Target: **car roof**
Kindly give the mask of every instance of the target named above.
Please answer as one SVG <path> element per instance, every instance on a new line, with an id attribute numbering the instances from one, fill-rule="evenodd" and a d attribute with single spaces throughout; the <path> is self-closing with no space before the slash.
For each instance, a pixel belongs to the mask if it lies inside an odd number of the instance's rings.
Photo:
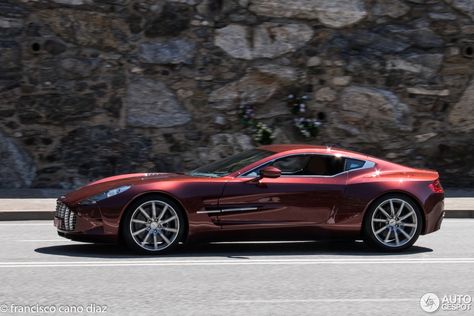
<path id="1" fill-rule="evenodd" d="M 305 152 L 327 154 L 329 153 L 334 154 L 338 154 L 363 157 L 367 157 L 367 155 L 357 152 L 329 146 L 323 146 L 303 144 L 274 144 L 270 145 L 260 146 L 259 149 L 270 151 L 276 153 L 298 153 Z"/>

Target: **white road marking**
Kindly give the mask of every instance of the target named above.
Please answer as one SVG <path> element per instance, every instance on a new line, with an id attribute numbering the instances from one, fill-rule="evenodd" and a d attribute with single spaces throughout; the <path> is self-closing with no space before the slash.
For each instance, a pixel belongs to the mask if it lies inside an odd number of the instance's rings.
<path id="1" fill-rule="evenodd" d="M 28 209 L 7 209 L 3 208 L 0 212 L 5 213 L 32 213 L 30 212 L 39 213 L 47 213 L 51 215 L 53 215 L 55 211 L 53 210 L 46 210 Z"/>
<path id="2" fill-rule="evenodd" d="M 44 239 L 40 240 L 17 240 L 17 242 L 67 242 L 67 240 L 65 239 Z"/>
<path id="3" fill-rule="evenodd" d="M 230 303 L 267 303 L 271 304 L 286 303 L 346 303 L 344 302 L 353 303 L 378 302 L 415 302 L 419 301 L 418 299 L 408 298 L 353 298 L 351 299 L 254 299 L 244 300 L 246 299 L 238 300 L 225 300 L 225 302 Z"/>
<path id="4" fill-rule="evenodd" d="M 238 259 L 228 258 L 230 259 L 206 260 L 123 260 L 83 261 L 41 261 L 7 262 L 0 262 L 0 268 L 39 267 L 118 267 L 141 266 L 208 266 L 231 265 L 316 265 L 327 264 L 331 265 L 364 264 L 461 264 L 474 264 L 474 258 L 423 258 L 389 259 L 378 258 L 362 259 Z"/>
<path id="5" fill-rule="evenodd" d="M 440 227 L 443 227 L 443 224 L 450 223 L 458 223 L 469 224 L 473 224 L 474 222 L 474 218 L 455 219 L 451 218 L 445 218 L 442 223 L 442 226 Z"/>
<path id="6" fill-rule="evenodd" d="M 21 222 L 19 223 L 15 221 L 12 221 L 12 223 L 0 223 L 0 226 L 49 226 L 54 227 L 53 222 L 53 220 L 48 220 L 47 223 L 27 223 Z"/>

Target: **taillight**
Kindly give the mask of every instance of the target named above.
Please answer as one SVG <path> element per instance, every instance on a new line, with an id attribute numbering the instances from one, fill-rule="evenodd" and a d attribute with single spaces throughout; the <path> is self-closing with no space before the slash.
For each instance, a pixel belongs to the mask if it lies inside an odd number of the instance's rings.
<path id="1" fill-rule="evenodd" d="M 435 193 L 444 193 L 443 187 L 442 186 L 438 178 L 431 183 L 429 185 L 430 189 Z"/>

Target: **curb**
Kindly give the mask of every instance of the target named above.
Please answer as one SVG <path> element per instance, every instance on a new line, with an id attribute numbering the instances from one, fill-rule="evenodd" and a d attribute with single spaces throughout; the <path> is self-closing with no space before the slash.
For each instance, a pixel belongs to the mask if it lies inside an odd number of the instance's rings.
<path id="1" fill-rule="evenodd" d="M 445 218 L 474 218 L 474 211 L 466 210 L 446 210 L 445 213 Z"/>
<path id="2" fill-rule="evenodd" d="M 0 221 L 17 221 L 40 220 L 50 220 L 52 221 L 54 217 L 54 212 L 50 211 L 0 211 Z"/>

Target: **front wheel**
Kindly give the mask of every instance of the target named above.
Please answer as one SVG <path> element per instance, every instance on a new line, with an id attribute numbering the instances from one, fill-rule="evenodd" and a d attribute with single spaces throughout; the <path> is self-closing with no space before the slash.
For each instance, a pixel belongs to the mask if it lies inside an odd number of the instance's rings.
<path id="1" fill-rule="evenodd" d="M 369 209 L 364 220 L 364 233 L 366 241 L 371 245 L 383 251 L 398 251 L 406 249 L 410 247 L 415 243 L 421 232 L 422 226 L 422 217 L 418 206 L 409 198 L 403 195 L 396 194 L 392 194 L 383 197 L 375 201 Z"/>
<path id="2" fill-rule="evenodd" d="M 164 197 L 158 196 L 154 197 L 147 197 L 138 200 L 131 204 L 125 216 L 122 228 L 122 234 L 125 242 L 130 249 L 136 252 L 147 254 L 157 254 L 172 250 L 178 245 L 181 240 L 184 233 L 185 224 L 181 208 L 172 201 Z"/>

